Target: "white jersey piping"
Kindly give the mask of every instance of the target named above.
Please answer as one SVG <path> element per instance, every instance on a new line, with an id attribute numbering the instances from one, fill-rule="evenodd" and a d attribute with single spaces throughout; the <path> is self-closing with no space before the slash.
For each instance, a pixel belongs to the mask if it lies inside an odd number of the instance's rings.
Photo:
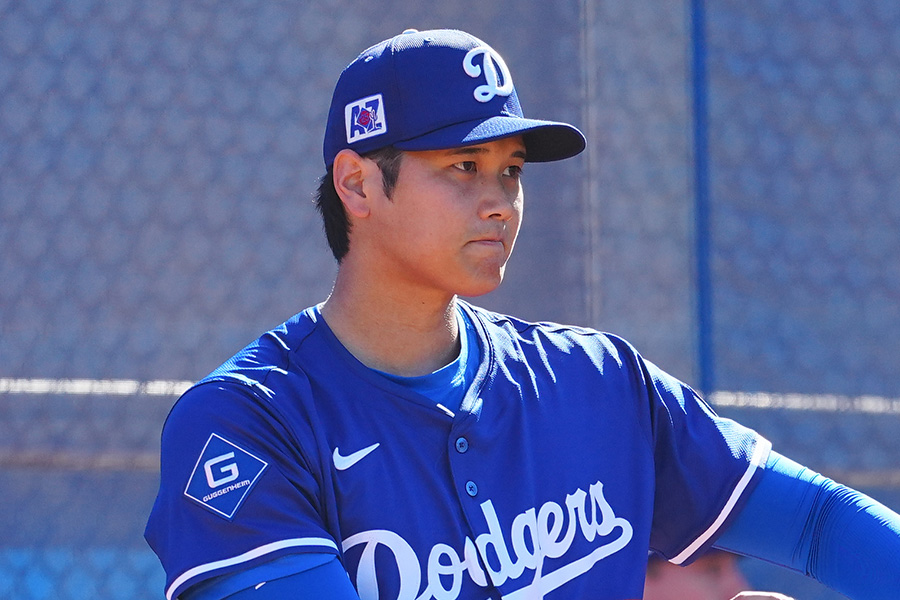
<path id="1" fill-rule="evenodd" d="M 249 561 L 264 555 L 286 548 L 310 546 L 326 546 L 337 551 L 337 546 L 332 540 L 325 538 L 306 537 L 308 538 L 296 538 L 283 540 L 264 545 L 237 556 L 193 567 L 176 578 L 166 591 L 166 600 L 172 600 L 176 589 L 188 581 L 204 573 Z"/>
<path id="2" fill-rule="evenodd" d="M 738 501 L 745 491 L 756 471 L 763 466 L 772 448 L 772 443 L 760 436 L 750 462 L 745 472 L 737 484 L 728 500 L 718 516 L 708 529 L 702 533 L 699 537 L 679 554 L 673 558 L 669 562 L 679 565 L 683 563 L 698 550 L 717 532 L 733 510 Z"/>

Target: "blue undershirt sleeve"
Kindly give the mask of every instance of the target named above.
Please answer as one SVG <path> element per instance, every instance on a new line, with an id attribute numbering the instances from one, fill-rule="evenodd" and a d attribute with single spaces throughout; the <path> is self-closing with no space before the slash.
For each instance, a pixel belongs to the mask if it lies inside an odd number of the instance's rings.
<path id="1" fill-rule="evenodd" d="M 179 600 L 318 600 L 322 598 L 333 600 L 360 600 L 358 595 L 340 561 L 335 555 L 311 553 L 293 555 L 240 572 L 215 578 L 192 588 L 180 595 Z"/>
<path id="2" fill-rule="evenodd" d="M 325 598 L 332 600 L 359 600 L 359 597 L 340 561 L 335 556 L 327 563 L 306 571 L 271 581 L 266 582 L 258 587 L 249 588 L 228 597 L 227 600 L 317 600 Z"/>
<path id="3" fill-rule="evenodd" d="M 854 600 L 896 600 L 900 594 L 900 516 L 866 495 L 837 483 L 772 451 L 760 481 L 749 497 L 743 509 L 715 543 L 716 547 L 740 554 L 755 557 L 804 573 Z"/>

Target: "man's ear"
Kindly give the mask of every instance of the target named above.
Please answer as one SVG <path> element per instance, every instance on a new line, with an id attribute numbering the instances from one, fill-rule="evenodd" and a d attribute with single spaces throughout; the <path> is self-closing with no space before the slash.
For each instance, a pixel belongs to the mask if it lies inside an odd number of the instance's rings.
<path id="1" fill-rule="evenodd" d="M 359 218 L 366 218 L 370 211 L 370 199 L 367 194 L 372 176 L 377 178 L 380 186 L 381 174 L 375 162 L 364 158 L 351 149 L 343 149 L 336 155 L 333 165 L 334 186 L 348 213 L 353 216 Z"/>

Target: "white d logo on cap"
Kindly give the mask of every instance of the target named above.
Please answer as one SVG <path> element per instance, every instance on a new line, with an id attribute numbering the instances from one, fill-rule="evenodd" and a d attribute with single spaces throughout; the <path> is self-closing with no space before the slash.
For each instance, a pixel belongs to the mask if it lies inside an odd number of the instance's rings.
<path id="1" fill-rule="evenodd" d="M 474 78 L 481 76 L 483 70 L 486 83 L 475 88 L 473 94 L 476 100 L 483 103 L 492 100 L 496 95 L 509 96 L 513 90 L 513 84 L 510 72 L 502 57 L 494 50 L 486 46 L 480 46 L 470 50 L 466 55 L 463 62 L 464 69 L 467 75 Z M 483 68 L 472 61 L 481 54 Z M 495 63 L 500 70 L 500 74 L 503 84 L 498 86 L 499 81 L 497 69 Z"/>

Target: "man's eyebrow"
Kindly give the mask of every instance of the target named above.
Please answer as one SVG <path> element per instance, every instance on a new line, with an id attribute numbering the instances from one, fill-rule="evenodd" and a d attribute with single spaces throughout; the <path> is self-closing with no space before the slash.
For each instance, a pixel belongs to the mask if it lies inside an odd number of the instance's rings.
<path id="1" fill-rule="evenodd" d="M 483 146 L 476 146 L 466 146 L 448 149 L 445 153 L 450 156 L 459 155 L 476 155 L 490 153 L 489 149 Z M 511 156 L 517 158 L 526 159 L 526 153 L 524 149 L 512 151 Z"/>

